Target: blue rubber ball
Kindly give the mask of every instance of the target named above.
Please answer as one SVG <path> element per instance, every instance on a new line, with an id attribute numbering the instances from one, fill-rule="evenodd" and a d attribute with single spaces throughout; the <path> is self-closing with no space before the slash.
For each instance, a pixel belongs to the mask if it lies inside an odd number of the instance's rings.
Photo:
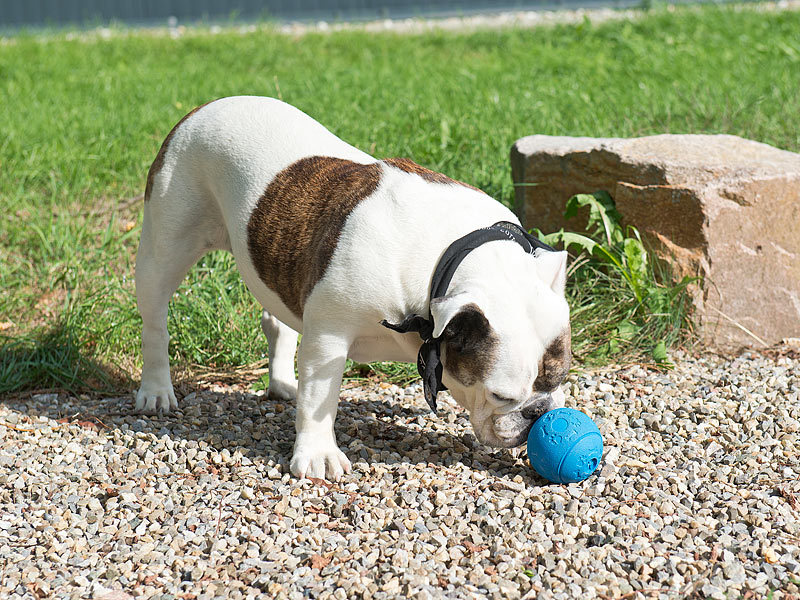
<path id="1" fill-rule="evenodd" d="M 565 407 L 552 410 L 541 416 L 533 425 L 528 435 L 527 450 L 529 459 L 534 469 L 543 477 L 555 483 L 568 483 L 581 481 L 589 477 L 597 468 L 601 461 L 603 450 L 603 440 L 598 428 L 591 418 L 581 411 Z"/>

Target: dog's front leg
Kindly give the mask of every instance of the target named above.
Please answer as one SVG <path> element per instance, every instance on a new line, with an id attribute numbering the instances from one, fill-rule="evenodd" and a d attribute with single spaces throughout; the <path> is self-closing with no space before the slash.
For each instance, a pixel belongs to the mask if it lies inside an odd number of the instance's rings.
<path id="1" fill-rule="evenodd" d="M 296 420 L 296 438 L 290 467 L 293 474 L 298 477 L 306 476 L 336 480 L 351 470 L 351 463 L 337 445 L 334 430 L 334 424 L 343 372 L 346 364 L 349 341 L 339 335 L 317 333 L 304 331 L 298 353 L 298 369 L 299 379 Z"/>

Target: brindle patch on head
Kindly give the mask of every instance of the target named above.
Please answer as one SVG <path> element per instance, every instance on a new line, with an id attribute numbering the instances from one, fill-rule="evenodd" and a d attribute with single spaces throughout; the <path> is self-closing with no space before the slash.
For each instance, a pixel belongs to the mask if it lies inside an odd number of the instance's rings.
<path id="1" fill-rule="evenodd" d="M 568 325 L 566 330 L 548 345 L 540 362 L 538 374 L 534 384 L 534 392 L 550 392 L 556 389 L 562 382 L 568 373 L 571 362 L 571 329 Z"/>
<path id="2" fill-rule="evenodd" d="M 382 161 L 382 162 L 405 172 L 418 175 L 428 182 L 443 184 L 447 184 L 460 185 L 478 191 L 482 191 L 468 184 L 452 179 L 445 175 L 433 171 L 421 166 L 409 159 L 405 158 L 389 158 Z"/>
<path id="3" fill-rule="evenodd" d="M 208 102 L 195 108 L 183 117 L 170 131 L 163 142 L 154 160 L 149 169 L 146 184 L 144 199 L 146 203 L 149 199 L 151 194 L 155 176 L 159 173 L 163 166 L 166 152 L 170 142 L 176 132 L 185 121 L 200 109 L 212 102 Z"/>
<path id="4" fill-rule="evenodd" d="M 260 278 L 272 290 L 277 293 L 286 306 L 297 316 L 301 318 L 306 299 L 325 272 L 338 242 L 340 233 L 346 219 L 359 202 L 374 192 L 380 182 L 381 168 L 377 163 L 362 164 L 343 159 L 323 156 L 315 156 L 299 160 L 276 175 L 259 200 L 248 222 L 248 247 L 251 259 Z"/>
<path id="5" fill-rule="evenodd" d="M 465 305 L 450 321 L 442 333 L 441 338 L 444 349 L 444 366 L 453 377 L 465 386 L 470 386 L 485 379 L 491 367 L 496 362 L 496 353 L 499 340 L 484 314 L 477 305 L 471 303 Z"/>

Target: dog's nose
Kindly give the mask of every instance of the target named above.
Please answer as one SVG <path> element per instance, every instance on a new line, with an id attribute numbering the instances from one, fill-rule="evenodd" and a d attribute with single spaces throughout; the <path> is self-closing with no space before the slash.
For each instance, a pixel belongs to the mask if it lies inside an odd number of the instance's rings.
<path id="1" fill-rule="evenodd" d="M 535 394 L 521 410 L 522 416 L 526 419 L 531 420 L 531 424 L 541 416 L 541 415 L 550 410 L 553 403 L 552 398 L 550 393 L 540 392 Z"/>
<path id="2" fill-rule="evenodd" d="M 533 395 L 525 406 L 521 410 L 523 416 L 534 421 L 546 412 L 558 408 L 563 407 L 565 398 L 563 391 L 560 387 L 552 392 L 538 392 Z"/>

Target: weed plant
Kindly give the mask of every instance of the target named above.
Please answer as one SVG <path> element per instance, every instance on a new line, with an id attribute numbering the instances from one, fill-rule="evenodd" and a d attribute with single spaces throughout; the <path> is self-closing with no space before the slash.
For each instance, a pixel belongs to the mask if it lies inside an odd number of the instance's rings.
<path id="1" fill-rule="evenodd" d="M 655 260 L 653 254 L 647 250 L 638 230 L 632 226 L 623 227 L 613 200 L 606 191 L 580 195 L 568 199 L 564 218 L 574 217 L 582 206 L 588 208 L 587 235 L 562 230 L 546 235 L 536 229 L 537 236 L 548 244 L 577 252 L 571 264 L 568 290 L 574 341 L 573 351 L 578 358 L 590 363 L 600 363 L 619 358 L 642 360 L 661 367 L 670 366 L 666 349 L 679 341 L 688 341 L 691 328 L 689 319 L 690 299 L 687 288 L 696 278 L 685 277 L 675 283 L 666 265 Z"/>

